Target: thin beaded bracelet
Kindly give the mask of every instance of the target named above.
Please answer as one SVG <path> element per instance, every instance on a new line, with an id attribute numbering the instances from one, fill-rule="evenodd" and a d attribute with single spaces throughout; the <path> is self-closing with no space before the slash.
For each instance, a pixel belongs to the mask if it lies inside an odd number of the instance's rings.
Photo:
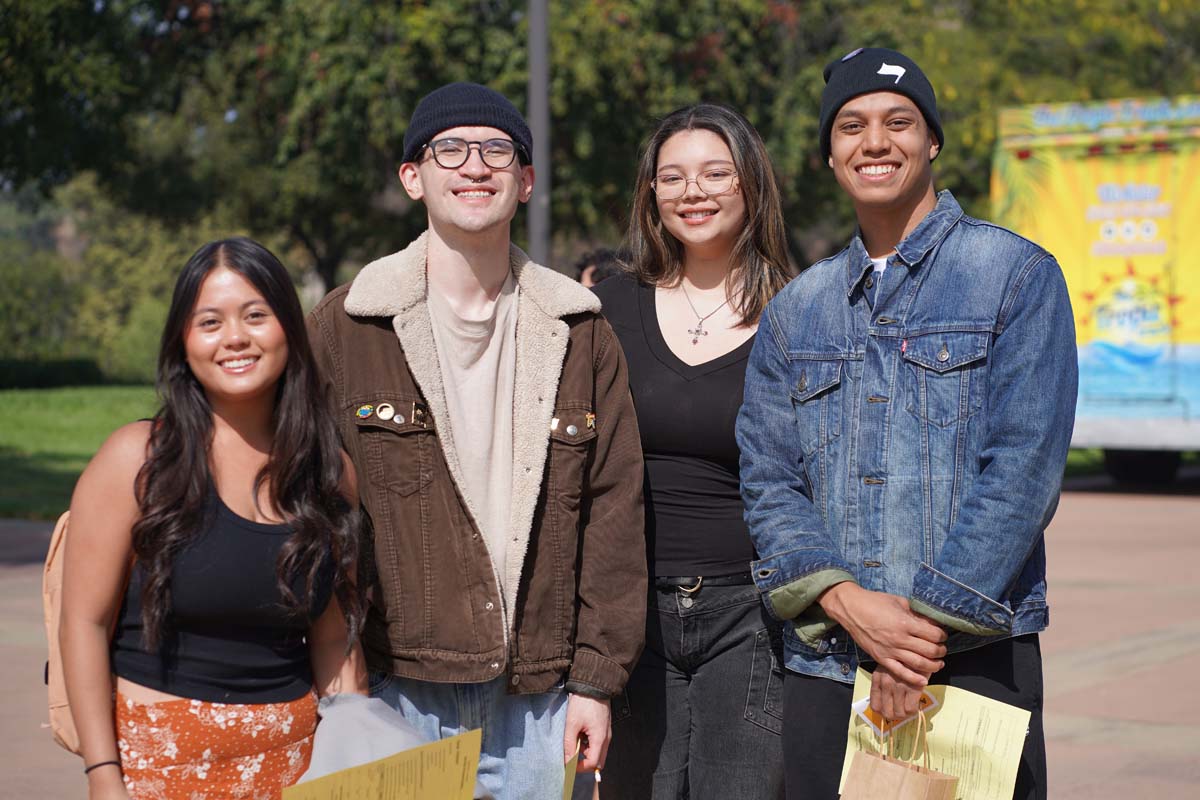
<path id="1" fill-rule="evenodd" d="M 115 765 L 120 767 L 121 763 L 119 760 L 107 760 L 85 767 L 83 771 L 85 775 L 98 768 L 109 765 Z"/>

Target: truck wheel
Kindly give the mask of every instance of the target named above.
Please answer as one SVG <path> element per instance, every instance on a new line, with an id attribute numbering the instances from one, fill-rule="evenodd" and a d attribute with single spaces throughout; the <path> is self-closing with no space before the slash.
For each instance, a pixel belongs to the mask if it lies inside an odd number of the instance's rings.
<path id="1" fill-rule="evenodd" d="M 1167 485 L 1174 481 L 1181 462 L 1181 453 L 1177 451 L 1143 450 L 1105 450 L 1103 454 L 1105 470 L 1117 483 L 1146 486 L 1158 486 Z"/>

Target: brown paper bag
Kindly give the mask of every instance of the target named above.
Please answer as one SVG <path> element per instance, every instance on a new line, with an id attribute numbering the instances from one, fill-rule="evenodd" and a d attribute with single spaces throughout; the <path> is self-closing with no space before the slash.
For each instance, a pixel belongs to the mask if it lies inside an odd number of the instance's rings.
<path id="1" fill-rule="evenodd" d="M 888 753 L 877 754 L 861 751 L 854 753 L 840 800 L 955 800 L 958 779 L 929 768 L 928 744 L 925 737 L 926 723 L 923 711 L 919 716 L 919 729 L 914 748 L 921 747 L 924 753 L 924 767 L 891 756 L 890 751 L 894 736 L 888 738 Z M 913 760 L 918 755 L 914 749 Z"/>

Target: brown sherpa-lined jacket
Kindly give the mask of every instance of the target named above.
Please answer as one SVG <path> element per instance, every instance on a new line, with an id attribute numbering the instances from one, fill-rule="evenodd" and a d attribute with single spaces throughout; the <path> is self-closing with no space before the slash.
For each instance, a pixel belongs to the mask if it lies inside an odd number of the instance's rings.
<path id="1" fill-rule="evenodd" d="M 565 681 L 569 689 L 603 697 L 621 691 L 643 644 L 647 579 L 642 498 L 643 464 L 623 354 L 594 294 L 567 278 L 531 262 L 516 246 L 509 255 L 519 291 L 513 430 L 514 466 L 508 548 L 504 563 L 494 563 L 463 490 L 426 298 L 426 235 L 405 249 L 366 265 L 352 283 L 332 291 L 309 315 L 309 332 L 325 392 L 358 475 L 361 500 L 373 527 L 364 579 L 372 598 L 363 640 L 370 668 L 409 678 L 440 682 L 484 682 L 505 674 L 511 693 L 541 693 Z"/>

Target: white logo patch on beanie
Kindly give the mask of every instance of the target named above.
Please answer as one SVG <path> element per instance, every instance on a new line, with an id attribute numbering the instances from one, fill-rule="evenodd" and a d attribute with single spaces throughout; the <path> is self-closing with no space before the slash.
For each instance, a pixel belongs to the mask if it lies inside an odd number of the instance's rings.
<path id="1" fill-rule="evenodd" d="M 895 76 L 894 84 L 898 84 L 901 79 L 903 78 L 907 71 L 903 66 L 886 64 L 886 62 L 881 62 L 881 66 L 877 73 L 878 75 L 891 76 Z"/>

